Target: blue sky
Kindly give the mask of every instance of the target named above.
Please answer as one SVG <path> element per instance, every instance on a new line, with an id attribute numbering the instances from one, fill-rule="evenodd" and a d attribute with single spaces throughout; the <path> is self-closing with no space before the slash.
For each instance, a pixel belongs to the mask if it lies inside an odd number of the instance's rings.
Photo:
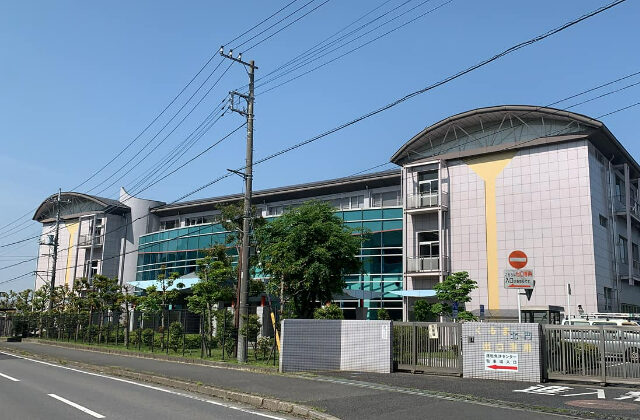
<path id="1" fill-rule="evenodd" d="M 250 1 L 242 2 L 124 2 L 5 2 L 0 5 L 0 133 L 2 143 L 0 189 L 0 226 L 30 211 L 59 187 L 68 191 L 109 161 L 162 110 L 220 46 L 291 1 Z M 255 158 L 259 158 L 317 134 L 454 73 L 520 41 L 526 40 L 607 3 L 599 0 L 518 2 L 497 0 L 484 2 L 432 0 L 419 7 L 421 0 L 411 0 L 378 23 L 418 5 L 413 11 L 315 63 L 320 64 L 443 3 L 443 7 L 320 69 L 267 93 L 260 93 L 272 84 L 256 89 Z M 345 176 L 384 163 L 410 137 L 432 123 L 453 114 L 478 107 L 502 104 L 544 105 L 630 73 L 640 71 L 638 50 L 640 3 L 628 2 L 381 114 L 255 168 L 255 189 Z M 296 23 L 244 54 L 243 58 L 256 60 L 258 79 L 381 4 L 372 17 L 403 4 L 405 0 L 329 1 Z M 116 198 L 120 184 L 131 188 L 142 174 L 165 167 L 161 158 L 177 145 L 224 99 L 228 91 L 242 87 L 248 78 L 240 65 L 233 65 L 183 124 L 154 152 L 143 151 L 134 162 L 146 156 L 130 173 L 108 188 L 115 178 L 103 182 L 157 132 L 172 114 L 159 120 L 129 151 L 79 190 Z M 245 132 L 243 128 L 202 157 L 140 195 L 169 202 L 234 168 L 243 166 Z M 608 117 L 602 120 L 637 159 L 640 153 L 636 129 L 640 106 Z M 640 85 L 570 109 L 595 117 L 639 101 Z M 180 161 L 193 156 L 242 123 L 242 116 L 228 112 Z M 16 247 L 0 248 L 0 268 L 37 254 L 34 239 Z M 242 191 L 241 179 L 232 176 L 188 198 L 193 199 Z M 12 235 L 0 234 L 0 245 L 38 234 L 39 226 L 34 221 Z M 557 105 L 561 108 L 640 81 L 637 76 L 593 94 Z M 0 271 L 0 281 L 34 270 L 33 262 Z M 0 286 L 0 290 L 29 288 L 32 277 Z M 218 62 L 216 57 L 197 81 L 202 81 Z M 297 0 L 285 12 L 304 6 L 310 0 Z M 210 80 L 207 89 L 228 65 L 225 61 Z M 298 14 L 324 3 L 316 0 Z M 178 99 L 174 112 L 187 99 Z M 235 51 L 242 51 L 262 36 Z"/>

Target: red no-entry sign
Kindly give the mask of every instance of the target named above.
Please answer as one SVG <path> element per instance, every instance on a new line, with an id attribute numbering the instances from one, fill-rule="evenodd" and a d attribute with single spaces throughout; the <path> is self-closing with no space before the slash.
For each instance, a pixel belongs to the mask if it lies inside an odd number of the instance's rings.
<path id="1" fill-rule="evenodd" d="M 516 269 L 521 269 L 525 267 L 528 261 L 528 258 L 526 254 L 522 251 L 518 250 L 514 251 L 509 254 L 508 261 L 511 266 Z"/>

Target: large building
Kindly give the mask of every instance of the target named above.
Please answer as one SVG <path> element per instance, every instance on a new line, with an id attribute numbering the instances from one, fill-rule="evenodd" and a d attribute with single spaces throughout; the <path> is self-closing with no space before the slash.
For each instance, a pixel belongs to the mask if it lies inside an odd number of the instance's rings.
<path id="1" fill-rule="evenodd" d="M 536 286 L 529 305 L 567 305 L 567 284 L 571 284 L 571 313 L 576 313 L 579 305 L 585 312 L 608 311 L 640 312 L 640 248 L 639 166 L 602 122 L 579 114 L 544 107 L 526 106 L 501 106 L 473 110 L 453 116 L 427 127 L 407 142 L 390 158 L 399 170 L 255 192 L 253 202 L 266 218 L 275 217 L 305 200 L 316 199 L 331 202 L 348 226 L 365 228 L 371 233 L 361 249 L 362 272 L 345 275 L 347 290 L 336 298 L 350 318 L 363 313 L 373 319 L 377 308 L 387 307 L 395 318 L 412 319 L 413 304 L 451 272 L 466 271 L 479 284 L 466 308 L 479 315 L 481 306 L 487 318 L 516 318 L 517 292 L 503 288 L 503 273 L 508 267 L 508 254 L 518 249 L 528 256 L 526 268 L 534 272 Z M 215 217 L 221 204 L 239 201 L 240 194 L 167 205 L 131 197 L 122 191 L 119 202 L 75 193 L 63 193 L 64 234 L 59 242 L 72 252 L 63 251 L 58 258 L 58 278 L 68 280 L 95 272 L 116 276 L 141 287 L 155 280 L 162 267 L 193 277 L 196 259 L 212 244 L 225 243 L 226 233 Z M 33 218 L 43 222 L 43 234 L 50 234 L 54 208 L 52 197 L 44 202 Z M 42 245 L 37 270 L 47 280 L 51 247 Z M 91 230 L 98 240 L 85 237 Z"/>

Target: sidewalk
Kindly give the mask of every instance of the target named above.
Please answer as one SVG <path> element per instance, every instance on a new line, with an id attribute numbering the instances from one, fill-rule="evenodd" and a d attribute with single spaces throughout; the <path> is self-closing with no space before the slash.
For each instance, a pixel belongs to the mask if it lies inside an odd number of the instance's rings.
<path id="1" fill-rule="evenodd" d="M 399 373 L 387 375 L 363 374 L 340 372 L 329 372 L 318 375 L 282 375 L 243 370 L 232 367 L 209 366 L 171 361 L 158 360 L 58 347 L 44 344 L 24 342 L 20 343 L 1 343 L 0 348 L 16 352 L 25 352 L 60 361 L 70 361 L 102 367 L 116 367 L 123 370 L 140 372 L 227 389 L 300 404 L 315 408 L 342 419 L 388 419 L 392 417 L 405 419 L 420 418 L 451 418 L 454 413 L 457 418 L 528 419 L 546 419 L 557 418 L 558 414 L 586 418 L 638 418 L 640 410 L 597 410 L 593 408 L 583 409 L 567 406 L 566 400 L 528 393 L 515 393 L 515 389 L 525 389 L 532 385 L 512 382 L 481 381 L 456 378 Z M 627 389 L 619 389 L 621 394 Z"/>

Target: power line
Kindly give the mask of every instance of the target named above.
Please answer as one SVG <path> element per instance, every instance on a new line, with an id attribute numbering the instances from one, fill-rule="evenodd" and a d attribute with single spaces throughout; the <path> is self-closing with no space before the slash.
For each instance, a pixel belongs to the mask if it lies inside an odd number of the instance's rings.
<path id="1" fill-rule="evenodd" d="M 432 1 L 433 0 L 425 0 L 409 9 L 378 25 L 372 29 L 359 35 L 327 52 L 325 52 L 333 45 L 364 28 L 370 24 L 387 15 L 399 9 L 411 0 L 407 0 L 395 8 L 390 10 L 337 39 L 308 55 L 306 59 L 294 67 L 259 84 L 258 87 L 263 86 L 294 72 L 299 69 L 304 67 L 364 37 Z M 453 1 L 449 0 L 427 11 L 360 45 L 333 59 L 298 76 L 269 90 L 272 90 L 280 86 L 327 65 L 396 31 L 414 22 L 435 11 Z"/>
<path id="2" fill-rule="evenodd" d="M 70 191 L 76 190 L 94 178 L 123 154 L 145 133 L 158 121 L 177 100 L 194 82 L 217 55 L 216 50 L 189 81 L 173 98 L 151 122 L 132 140 L 110 160 L 86 179 L 79 184 L 69 190 Z M 294 0 L 289 3 L 272 14 L 233 39 L 227 43 L 229 44 L 233 42 L 260 26 L 299 0 Z M 31 215 L 38 208 L 36 207 L 20 216 L 14 220 L 0 227 L 0 233 L 10 226 L 22 219 Z M 26 221 L 31 223 L 31 220 Z"/>
<path id="3" fill-rule="evenodd" d="M 256 164 L 261 163 L 304 146 L 357 123 L 394 107 L 406 101 L 459 78 L 471 72 L 518 50 L 534 44 L 571 27 L 589 18 L 597 15 L 617 5 L 622 3 L 627 0 L 617 0 L 609 4 L 579 17 L 560 26 L 535 37 L 506 49 L 493 56 L 430 85 L 416 91 L 410 93 L 383 106 L 308 139 L 267 156 L 257 161 Z"/>
<path id="4" fill-rule="evenodd" d="M 252 27 L 241 34 L 237 36 L 233 39 L 225 43 L 224 45 L 230 45 L 234 42 L 250 32 L 260 26 L 267 21 L 274 17 L 281 12 L 290 6 L 298 1 L 299 0 L 293 0 L 280 9 L 278 10 L 268 17 L 264 19 L 257 24 Z"/>

